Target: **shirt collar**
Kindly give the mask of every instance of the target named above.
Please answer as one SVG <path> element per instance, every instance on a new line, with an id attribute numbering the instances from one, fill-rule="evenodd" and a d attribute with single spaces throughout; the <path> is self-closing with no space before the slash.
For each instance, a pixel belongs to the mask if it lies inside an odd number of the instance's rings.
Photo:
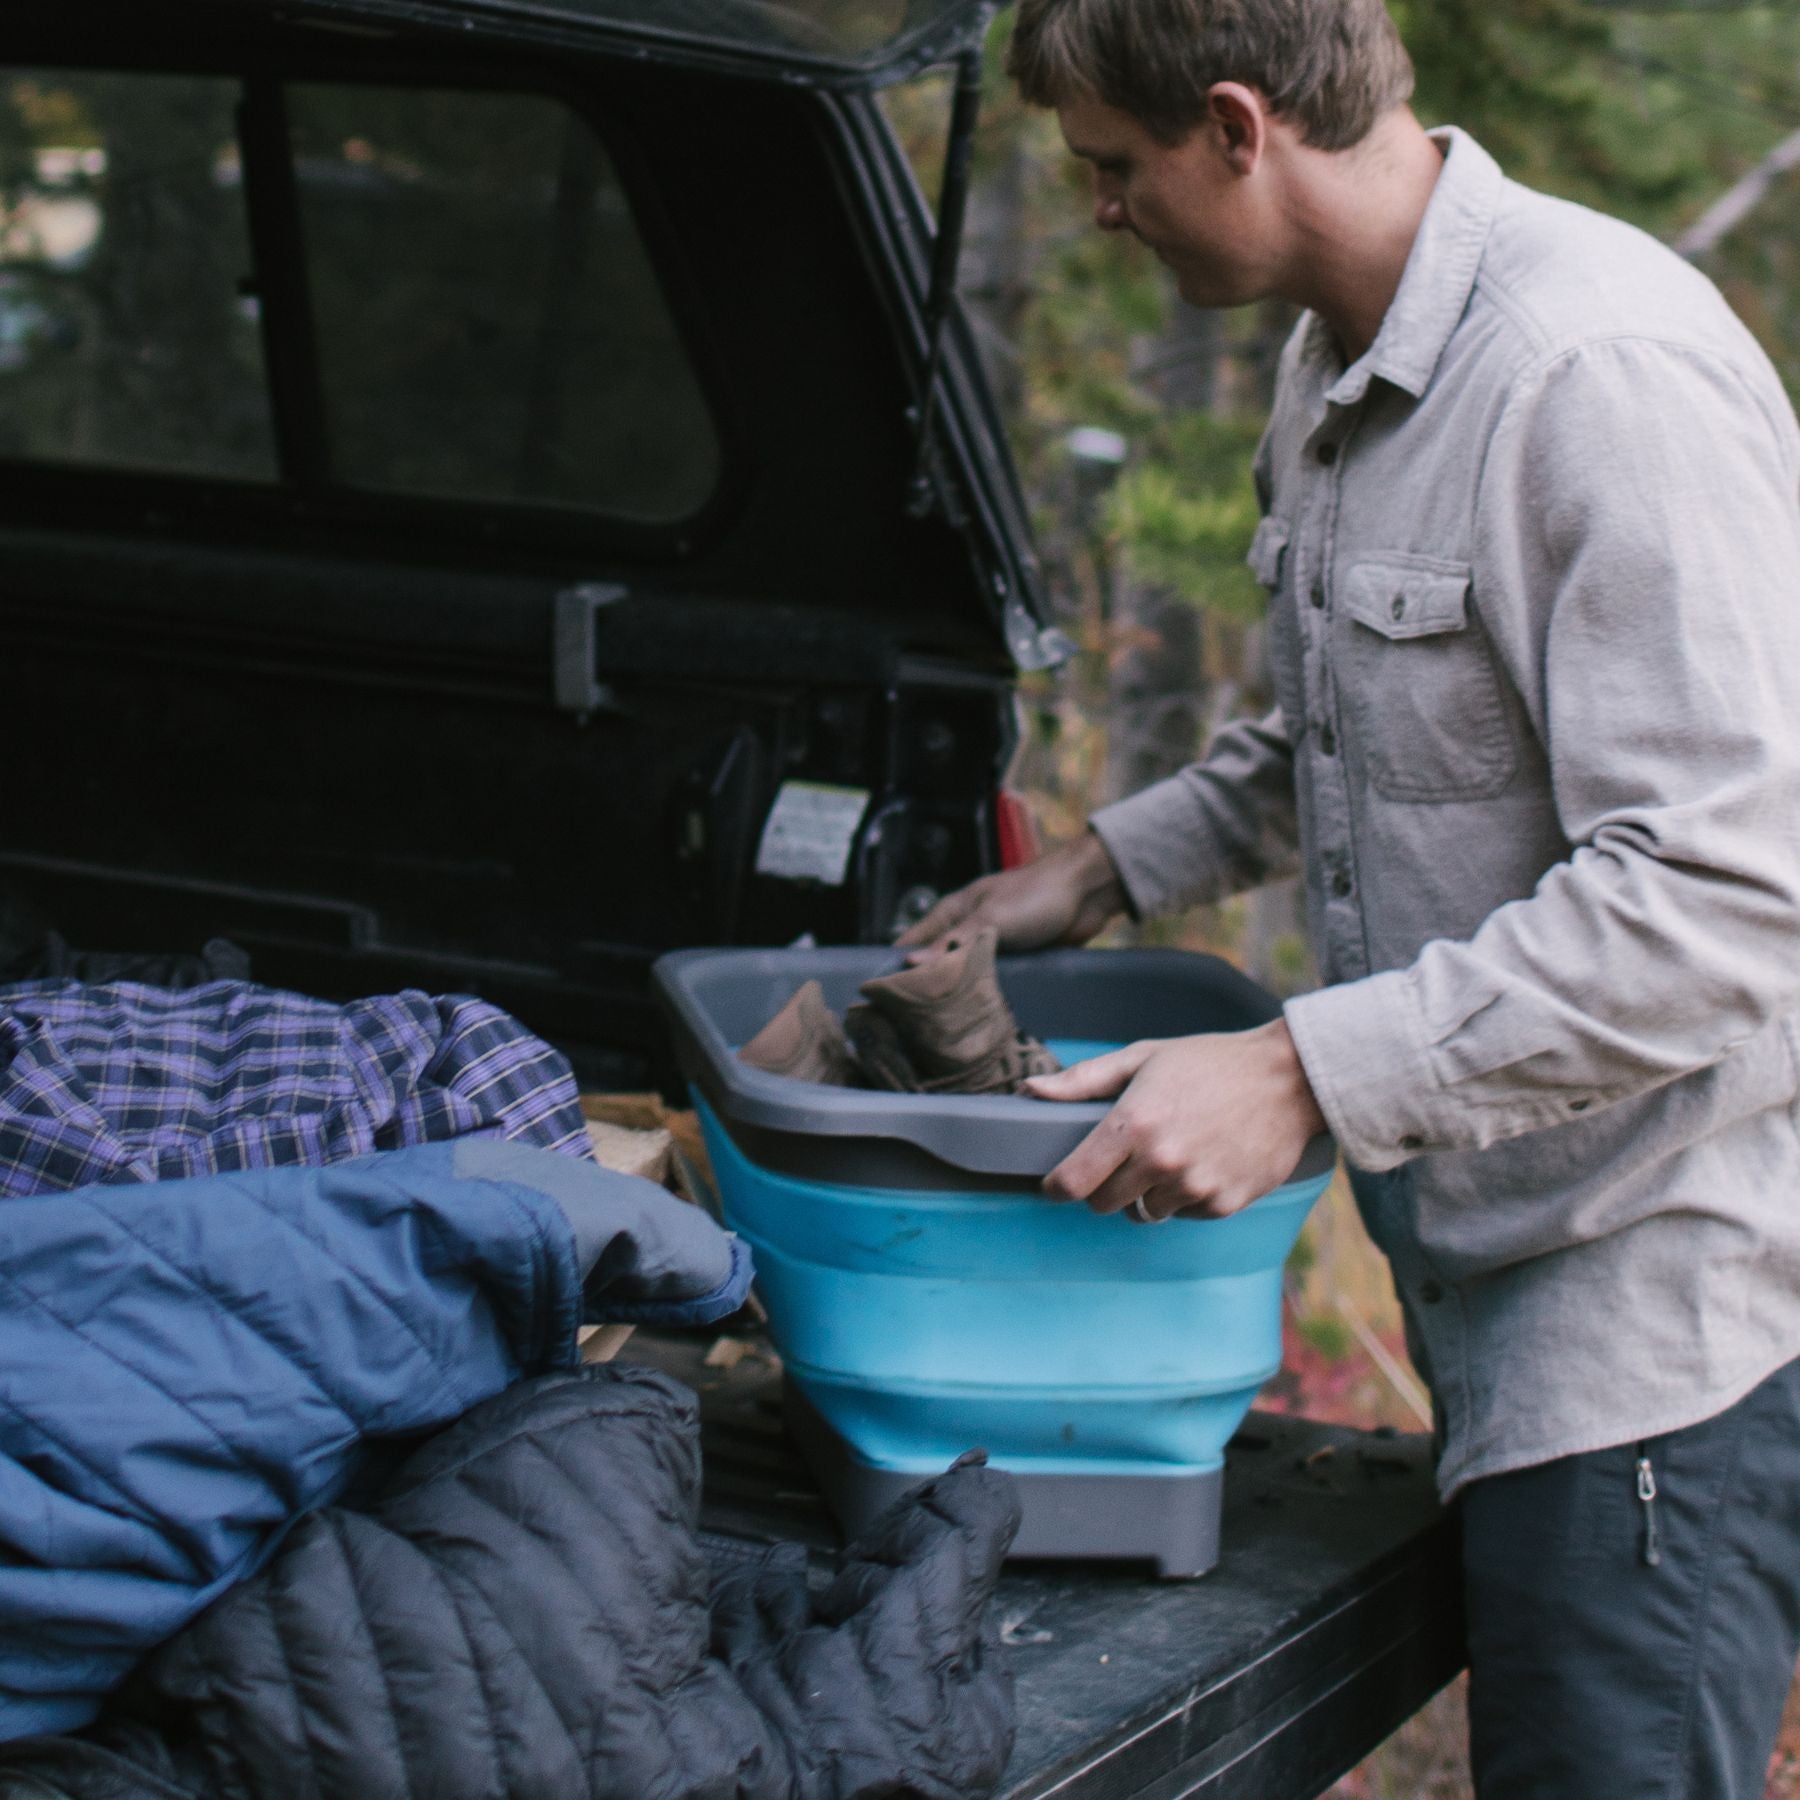
<path id="1" fill-rule="evenodd" d="M 1504 177 L 1492 157 L 1462 130 L 1451 126 L 1430 133 L 1446 158 L 1406 263 L 1401 282 L 1371 348 L 1333 383 L 1326 398 L 1336 405 L 1356 404 L 1377 375 L 1416 398 L 1421 398 L 1468 303 L 1499 202 Z M 1328 327 L 1314 314 L 1308 325 L 1307 353 L 1311 357 L 1335 361 L 1338 351 Z"/>

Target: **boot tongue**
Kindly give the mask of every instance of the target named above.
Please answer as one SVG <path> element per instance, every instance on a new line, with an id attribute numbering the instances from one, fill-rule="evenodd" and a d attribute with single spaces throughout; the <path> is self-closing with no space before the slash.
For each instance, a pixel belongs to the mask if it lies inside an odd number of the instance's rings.
<path id="1" fill-rule="evenodd" d="M 994 975 L 997 934 L 990 928 L 928 962 L 863 984 L 866 999 L 890 1019 L 912 1063 L 926 1079 L 940 1079 L 986 1063 L 1012 1036 L 1016 1027 Z"/>
<path id="2" fill-rule="evenodd" d="M 940 1039 L 980 1038 L 986 1042 L 1001 1042 L 1013 1031 L 1012 1015 L 999 989 L 995 973 L 996 933 L 991 929 L 978 934 L 960 951 L 947 951 L 942 961 L 955 963 L 937 985 L 933 1000 L 932 1022 Z"/>
<path id="3" fill-rule="evenodd" d="M 928 960 L 862 984 L 862 994 L 879 1004 L 891 998 L 904 1004 L 941 1005 L 964 988 L 975 988 L 993 979 L 998 934 L 991 926 L 967 938 L 952 938 L 944 950 Z"/>

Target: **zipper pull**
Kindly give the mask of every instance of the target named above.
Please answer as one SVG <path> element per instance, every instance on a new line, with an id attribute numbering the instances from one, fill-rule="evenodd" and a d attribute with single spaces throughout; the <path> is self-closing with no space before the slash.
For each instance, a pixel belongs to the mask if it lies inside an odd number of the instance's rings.
<path id="1" fill-rule="evenodd" d="M 1646 1565 L 1654 1568 L 1660 1565 L 1661 1557 L 1655 1506 L 1658 1491 L 1651 1461 L 1640 1444 L 1636 1465 L 1636 1495 L 1644 1510 L 1643 1560 Z"/>

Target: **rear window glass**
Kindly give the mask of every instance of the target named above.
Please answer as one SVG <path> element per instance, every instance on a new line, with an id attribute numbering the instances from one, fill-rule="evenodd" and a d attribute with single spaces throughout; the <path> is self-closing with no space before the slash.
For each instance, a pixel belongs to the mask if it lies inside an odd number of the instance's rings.
<path id="1" fill-rule="evenodd" d="M 286 95 L 330 459 L 336 478 L 355 486 L 458 499 L 547 503 L 666 523 L 691 516 L 711 493 L 719 475 L 718 439 L 616 173 L 592 130 L 561 102 L 527 95 L 299 86 Z"/>
<path id="2" fill-rule="evenodd" d="M 245 90 L 236 78 L 0 68 L 0 457 L 305 485 L 474 503 L 572 509 L 648 525 L 682 522 L 701 509 L 719 481 L 721 452 L 715 425 L 621 181 L 596 131 L 563 101 L 531 94 L 295 83 L 282 88 L 293 180 L 272 179 L 239 148 Z M 267 362 L 278 354 L 289 399 L 298 379 L 320 426 L 283 469 Z M 275 304 L 293 268 L 307 305 Z M 273 246 L 284 268 L 258 269 L 255 251 Z"/>
<path id="3" fill-rule="evenodd" d="M 276 464 L 256 305 L 247 295 L 252 267 L 235 127 L 238 84 L 220 79 L 0 69 L 0 455 L 217 477 L 273 478 Z"/>

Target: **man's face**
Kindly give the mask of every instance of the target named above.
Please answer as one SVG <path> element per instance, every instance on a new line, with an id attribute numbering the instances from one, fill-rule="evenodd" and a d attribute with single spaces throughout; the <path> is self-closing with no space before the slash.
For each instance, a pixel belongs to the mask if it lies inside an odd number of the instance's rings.
<path id="1" fill-rule="evenodd" d="M 1182 298 L 1201 307 L 1227 307 L 1246 303 L 1267 293 L 1266 226 L 1250 179 L 1230 160 L 1222 127 L 1208 119 L 1172 145 L 1157 138 L 1130 115 L 1093 98 L 1079 98 L 1058 107 L 1059 122 L 1070 150 L 1093 170 L 1095 223 L 1103 230 L 1132 232 L 1173 271 Z"/>

